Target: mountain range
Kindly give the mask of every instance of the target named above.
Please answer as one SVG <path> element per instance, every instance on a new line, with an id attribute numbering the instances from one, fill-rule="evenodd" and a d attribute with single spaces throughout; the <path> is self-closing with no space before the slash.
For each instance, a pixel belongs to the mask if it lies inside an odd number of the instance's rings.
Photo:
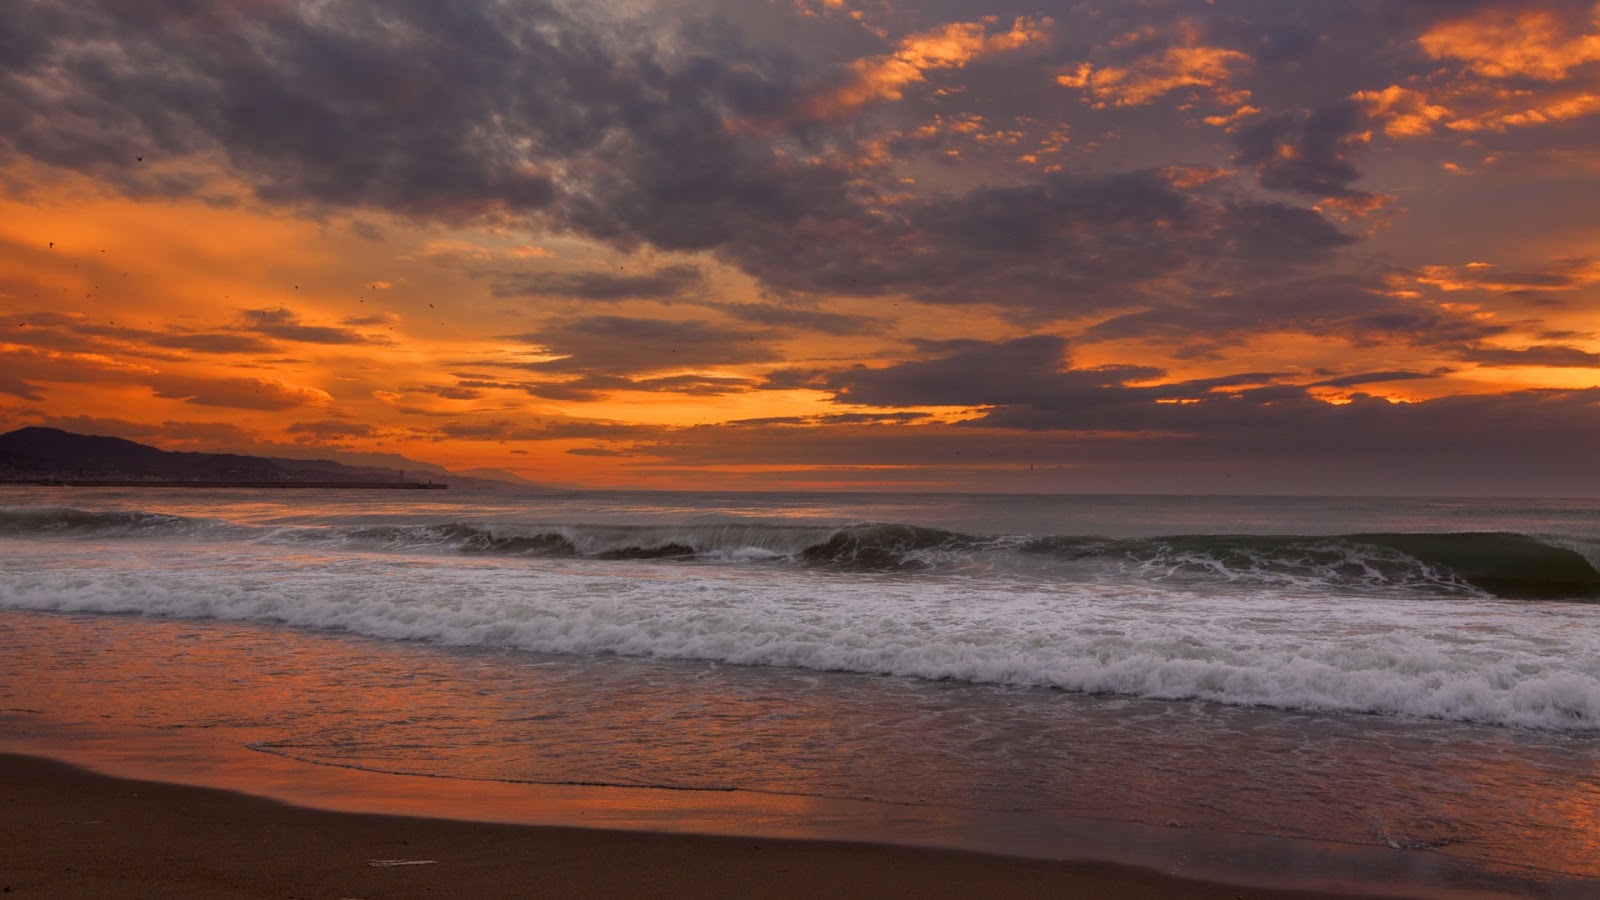
<path id="1" fill-rule="evenodd" d="M 79 434 L 48 427 L 30 426 L 0 434 L 0 481 L 36 481 L 41 480 L 227 482 L 272 483 L 340 483 L 371 484 L 391 482 L 447 482 L 453 487 L 507 489 L 537 487 L 528 481 L 464 476 L 419 463 L 414 470 L 373 466 L 356 466 L 325 459 L 308 460 L 223 453 L 168 451 L 121 438 Z"/>

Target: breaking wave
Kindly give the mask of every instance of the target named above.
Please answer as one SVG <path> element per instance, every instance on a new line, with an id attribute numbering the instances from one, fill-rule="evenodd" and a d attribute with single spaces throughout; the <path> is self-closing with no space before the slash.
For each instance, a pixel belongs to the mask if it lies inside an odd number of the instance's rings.
<path id="1" fill-rule="evenodd" d="M 1067 581 L 1137 581 L 1200 585 L 1226 583 L 1267 588 L 1486 595 L 1510 599 L 1600 599 L 1600 546 L 1571 539 L 1500 532 L 1378 533 L 1320 536 L 1183 535 L 1149 538 L 1014 535 L 981 536 L 901 524 L 801 526 L 754 523 L 677 525 L 495 524 L 456 522 L 424 524 L 297 527 L 248 527 L 139 511 L 91 512 L 59 508 L 0 511 L 0 535 L 19 537 L 202 537 L 361 552 L 613 560 L 764 563 L 838 572 L 1007 574 L 1013 572 Z"/>

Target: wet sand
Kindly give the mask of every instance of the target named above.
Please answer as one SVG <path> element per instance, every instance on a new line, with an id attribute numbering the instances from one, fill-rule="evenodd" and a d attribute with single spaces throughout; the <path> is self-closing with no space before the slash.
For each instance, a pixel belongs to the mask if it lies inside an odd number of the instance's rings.
<path id="1" fill-rule="evenodd" d="M 502 824 L 314 810 L 221 790 L 108 777 L 52 760 L 0 753 L 0 888 L 16 897 L 217 897 L 336 898 L 473 897 L 1065 897 L 1304 898 L 1337 895 L 1244 888 L 1170 877 L 1156 872 L 1096 862 L 1063 862 L 863 843 L 762 839 Z"/>

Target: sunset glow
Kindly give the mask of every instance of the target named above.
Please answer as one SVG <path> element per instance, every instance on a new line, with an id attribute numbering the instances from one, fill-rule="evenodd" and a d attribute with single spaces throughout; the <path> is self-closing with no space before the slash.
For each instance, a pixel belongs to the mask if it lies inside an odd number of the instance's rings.
<path id="1" fill-rule="evenodd" d="M 1588 0 L 1338 5 L 1065 2 L 1027 8 L 987 2 L 829 2 L 399 3 L 58 4 L 19 0 L 0 14 L 0 294 L 0 430 L 36 424 L 181 448 L 371 460 L 397 455 L 463 470 L 494 467 L 548 485 L 720 489 L 873 488 L 1029 491 L 1600 493 L 1600 10 Z"/>

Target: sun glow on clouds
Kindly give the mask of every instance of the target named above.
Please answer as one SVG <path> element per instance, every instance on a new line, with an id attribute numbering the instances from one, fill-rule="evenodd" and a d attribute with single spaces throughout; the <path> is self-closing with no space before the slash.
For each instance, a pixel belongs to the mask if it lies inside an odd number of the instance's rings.
<path id="1" fill-rule="evenodd" d="M 1600 3 L 1591 10 L 1586 32 L 1573 33 L 1572 25 L 1550 10 L 1536 9 L 1491 8 L 1474 17 L 1442 23 L 1429 30 L 1417 40 L 1432 58 L 1466 61 L 1475 73 L 1497 79 L 1524 76 L 1549 81 L 1565 80 L 1576 68 L 1600 61 Z"/>
<path id="2" fill-rule="evenodd" d="M 1008 30 L 993 30 L 998 20 L 991 17 L 979 22 L 956 22 L 903 38 L 892 53 L 861 59 L 851 64 L 847 82 L 809 100 L 802 109 L 807 117 L 821 119 L 842 118 L 874 102 L 900 100 L 907 88 L 925 81 L 929 71 L 962 68 L 975 59 L 1014 50 L 1046 40 L 1053 23 L 1048 19 L 1016 18 Z"/>
<path id="3" fill-rule="evenodd" d="M 693 487 L 893 484 L 916 487 L 1092 489 L 1131 452 L 1170 475 L 1196 453 L 1293 460 L 1315 444 L 1413 446 L 1417 455 L 1474 446 L 1500 420 L 1530 429 L 1530 449 L 1600 441 L 1600 268 L 1593 217 L 1579 207 L 1600 174 L 1593 129 L 1600 116 L 1600 6 L 1531 2 L 1431 13 L 1381 0 L 1333 14 L 1323 5 L 1266 4 L 1225 15 L 1204 2 L 1052 4 L 963 17 L 881 0 L 740 4 L 693 23 L 650 4 L 414 4 L 376 14 L 353 0 L 240 4 L 197 16 L 95 0 L 65 18 L 38 0 L 0 6 L 0 29 L 26 36 L 1 73 L 0 206 L 0 426 L 45 423 L 189 448 L 250 450 L 252 440 L 319 451 L 401 452 L 454 467 L 495 466 L 554 483 Z M 1592 468 L 1494 466 L 1594 479 Z"/>
<path id="4" fill-rule="evenodd" d="M 1249 62 L 1249 57 L 1242 52 L 1214 47 L 1172 47 L 1155 57 L 1143 59 L 1130 66 L 1096 66 L 1088 62 L 1081 63 L 1071 72 L 1058 76 L 1057 81 L 1064 86 L 1082 89 L 1100 105 L 1132 106 L 1146 104 L 1159 97 L 1185 87 L 1217 88 L 1225 83 L 1235 69 Z"/>
<path id="5" fill-rule="evenodd" d="M 1423 137 L 1442 127 L 1461 133 L 1494 132 L 1549 125 L 1600 114 L 1600 4 L 1594 5 L 1588 21 L 1566 19 L 1549 10 L 1492 8 L 1470 17 L 1438 24 L 1417 38 L 1418 45 L 1431 59 L 1464 67 L 1459 73 L 1435 72 L 1415 88 L 1392 84 L 1385 89 L 1358 91 L 1351 96 L 1385 124 L 1385 133 L 1398 138 Z"/>

